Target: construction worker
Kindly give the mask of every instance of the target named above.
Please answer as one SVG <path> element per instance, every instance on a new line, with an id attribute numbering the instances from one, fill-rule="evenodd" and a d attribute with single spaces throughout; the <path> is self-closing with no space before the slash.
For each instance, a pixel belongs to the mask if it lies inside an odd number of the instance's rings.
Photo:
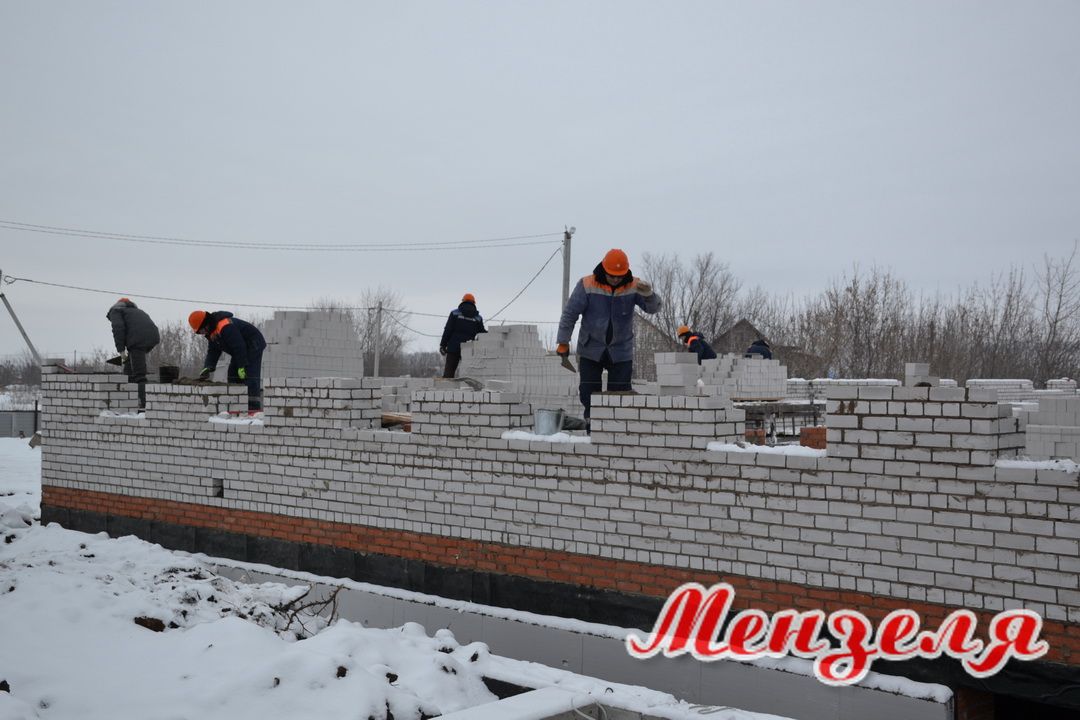
<path id="1" fill-rule="evenodd" d="M 145 386 L 147 381 L 147 354 L 161 342 L 159 330 L 147 313 L 138 307 L 129 298 L 120 298 L 108 311 L 106 317 L 110 321 L 115 344 L 124 371 L 128 376 L 129 381 L 138 385 L 138 410 L 146 410 Z"/>
<path id="2" fill-rule="evenodd" d="M 631 389 L 634 345 L 634 310 L 638 306 L 651 315 L 659 311 L 662 302 L 648 283 L 631 275 L 627 254 L 622 249 L 610 249 L 592 273 L 578 281 L 562 313 L 557 336 L 557 353 L 565 359 L 570 353 L 569 343 L 577 320 L 582 319 L 577 347 L 580 379 L 579 392 L 586 420 L 590 417 L 592 393 L 602 390 L 602 372 L 608 370 L 608 391 L 626 391 Z"/>
<path id="3" fill-rule="evenodd" d="M 465 293 L 458 307 L 451 311 L 445 325 L 440 344 L 440 353 L 446 358 L 443 378 L 454 378 L 461 358 L 461 344 L 473 340 L 478 334 L 487 332 L 484 326 L 483 319 L 477 309 L 475 297 L 472 293 Z"/>
<path id="4" fill-rule="evenodd" d="M 700 334 L 693 331 L 689 326 L 683 325 L 678 328 L 677 335 L 682 343 L 686 345 L 689 352 L 697 353 L 699 365 L 703 359 L 715 359 L 717 356 L 714 350 L 704 339 Z"/>
<path id="5" fill-rule="evenodd" d="M 747 357 L 755 355 L 759 355 L 765 359 L 772 359 L 773 355 L 769 343 L 764 338 L 757 338 L 754 342 L 746 351 L 745 354 Z"/>
<path id="6" fill-rule="evenodd" d="M 222 351 L 228 353 L 231 359 L 228 369 L 228 382 L 245 382 L 248 389 L 248 408 L 251 413 L 262 410 L 261 378 L 261 362 L 266 343 L 262 333 L 253 324 L 234 317 L 230 311 L 207 312 L 203 310 L 195 310 L 189 316 L 189 324 L 196 333 L 207 338 L 208 349 L 199 378 L 208 380 L 216 368 Z"/>

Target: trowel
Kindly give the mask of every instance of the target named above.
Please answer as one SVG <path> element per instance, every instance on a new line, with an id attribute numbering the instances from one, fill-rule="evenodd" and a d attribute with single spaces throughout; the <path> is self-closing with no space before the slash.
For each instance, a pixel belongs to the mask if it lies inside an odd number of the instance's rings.
<path id="1" fill-rule="evenodd" d="M 106 363 L 117 366 L 123 366 L 123 357 L 119 355 L 114 357 L 113 357 L 106 360 Z"/>
<path id="2" fill-rule="evenodd" d="M 561 362 L 561 366 L 566 369 L 574 373 L 577 372 L 576 368 L 570 360 L 568 356 L 560 356 Z"/>

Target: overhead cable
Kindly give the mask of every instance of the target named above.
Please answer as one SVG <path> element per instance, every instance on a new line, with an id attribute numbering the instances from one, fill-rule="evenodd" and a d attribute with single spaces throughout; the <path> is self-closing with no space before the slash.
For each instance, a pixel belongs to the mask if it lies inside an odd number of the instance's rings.
<path id="1" fill-rule="evenodd" d="M 370 243 L 287 243 L 199 240 L 185 238 L 117 233 L 56 226 L 32 224 L 0 219 L 0 229 L 96 239 L 150 244 L 230 249 L 325 252 L 371 252 L 461 250 L 526 246 L 558 243 L 562 233 L 546 233 L 452 241 L 384 242 Z"/>

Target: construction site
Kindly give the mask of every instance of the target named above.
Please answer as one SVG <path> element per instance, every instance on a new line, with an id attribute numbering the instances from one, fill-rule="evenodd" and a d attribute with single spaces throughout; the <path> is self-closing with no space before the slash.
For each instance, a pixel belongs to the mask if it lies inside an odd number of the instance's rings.
<path id="1" fill-rule="evenodd" d="M 463 346 L 458 379 L 365 377 L 351 326 L 340 313 L 281 311 L 267 325 L 263 413 L 248 417 L 244 386 L 217 382 L 148 383 L 143 413 L 133 385 L 120 372 L 73 373 L 44 361 L 42 413 L 42 522 L 115 537 L 132 534 L 168 548 L 239 562 L 234 574 L 259 578 L 299 571 L 468 603 L 457 611 L 368 589 L 350 603 L 351 618 L 387 628 L 412 620 L 446 625 L 463 641 L 482 640 L 504 655 L 662 691 L 703 708 L 727 707 L 802 720 L 885 718 L 976 720 L 997 705 L 999 717 L 1052 717 L 1079 709 L 1080 647 L 1080 400 L 1075 381 L 969 380 L 963 385 L 933 376 L 927 364 L 908 363 L 904 379 L 791 379 L 780 360 L 729 354 L 700 362 L 688 352 L 655 352 L 655 381 L 635 381 L 633 391 L 593 395 L 591 433 L 536 427 L 553 413 L 580 414 L 576 380 L 541 343 L 535 325 L 498 325 Z M 992 677 L 971 678 L 952 657 L 875 663 L 875 681 L 839 687 L 822 684 L 795 663 L 700 663 L 689 658 L 637 660 L 596 626 L 650 630 L 670 592 L 691 581 L 707 587 L 723 581 L 737 589 L 736 607 L 766 611 L 854 609 L 876 622 L 898 607 L 915 610 L 927 625 L 940 623 L 956 609 L 971 610 L 984 626 L 995 612 L 1021 607 L 1039 614 L 1048 652 L 1035 661 L 1012 661 Z M 518 686 L 489 717 L 573 717 L 538 711 Z M 574 706 L 594 717 L 646 717 L 593 699 Z"/>

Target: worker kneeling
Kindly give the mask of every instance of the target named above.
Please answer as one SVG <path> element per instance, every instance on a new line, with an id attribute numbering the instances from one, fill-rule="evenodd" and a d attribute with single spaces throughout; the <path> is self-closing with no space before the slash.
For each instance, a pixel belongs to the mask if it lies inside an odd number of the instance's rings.
<path id="1" fill-rule="evenodd" d="M 216 368 L 222 352 L 228 353 L 231 359 L 228 369 L 228 382 L 245 382 L 248 389 L 248 412 L 262 411 L 261 374 L 261 362 L 266 343 L 262 333 L 252 324 L 235 317 L 228 311 L 207 312 L 203 310 L 196 310 L 189 315 L 189 324 L 196 333 L 208 339 L 208 350 L 199 379 L 209 379 Z"/>

